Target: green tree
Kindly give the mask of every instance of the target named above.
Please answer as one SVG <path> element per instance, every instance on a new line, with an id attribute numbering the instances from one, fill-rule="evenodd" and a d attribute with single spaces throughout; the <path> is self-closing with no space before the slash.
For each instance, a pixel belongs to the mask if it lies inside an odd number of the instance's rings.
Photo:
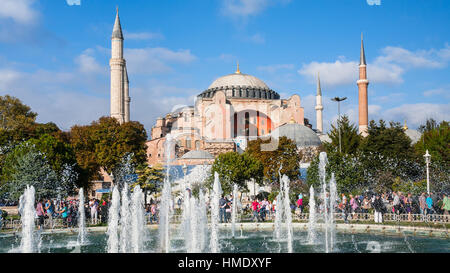
<path id="1" fill-rule="evenodd" d="M 341 133 L 341 149 L 342 153 L 347 154 L 355 154 L 359 147 L 361 141 L 361 137 L 358 133 L 358 129 L 357 129 L 356 125 L 350 123 L 348 117 L 344 114 L 338 122 L 338 126 L 335 127 L 333 124 L 331 124 L 332 128 L 328 135 L 331 139 L 331 143 L 325 143 L 325 148 L 327 152 L 335 151 L 339 151 L 339 126 Z"/>
<path id="2" fill-rule="evenodd" d="M 366 154 L 371 153 L 381 154 L 388 157 L 394 157 L 402 159 L 412 159 L 414 156 L 414 151 L 411 145 L 411 141 L 404 131 L 399 122 L 390 122 L 390 127 L 386 127 L 385 121 L 380 120 L 378 125 L 373 119 L 368 126 L 368 136 L 364 138 L 361 144 L 361 151 Z"/>
<path id="3" fill-rule="evenodd" d="M 146 159 L 146 143 L 147 135 L 144 126 L 138 122 L 129 122 L 121 124 L 114 118 L 108 117 L 102 117 L 97 121 L 92 122 L 89 126 L 72 126 L 70 133 L 70 142 L 72 147 L 76 154 L 77 163 L 85 170 L 85 179 L 91 180 L 99 178 L 99 172 L 102 167 L 108 173 L 112 173 L 119 168 L 123 158 L 128 154 L 133 154 L 133 164 L 137 166 L 145 163 Z"/>
<path id="4" fill-rule="evenodd" d="M 27 142 L 16 147 L 12 152 L 7 155 L 5 162 L 5 167 L 3 171 L 4 181 L 6 181 L 1 189 L 4 189 L 9 198 L 17 200 L 23 192 L 27 185 L 31 185 L 35 187 L 37 196 L 39 198 L 56 197 L 58 193 L 58 178 L 56 172 L 51 167 L 43 153 L 37 150 L 35 146 Z"/>
<path id="5" fill-rule="evenodd" d="M 30 107 L 24 104 L 17 98 L 7 95 L 3 96 L 0 96 L 0 130 L 12 130 L 27 127 L 35 123 L 35 121 L 37 114 L 31 111 Z"/>
<path id="6" fill-rule="evenodd" d="M 260 161 L 263 165 L 264 170 L 263 172 L 266 180 L 275 190 L 279 189 L 279 173 L 287 175 L 291 180 L 298 180 L 300 173 L 300 168 L 299 164 L 301 157 L 297 150 L 296 142 L 282 135 L 278 140 L 278 141 L 270 140 L 264 140 L 260 139 L 249 141 L 246 151 L 249 154 Z M 261 149 L 263 144 L 268 144 L 274 142 L 277 148 L 271 151 L 266 151 Z"/>
<path id="7" fill-rule="evenodd" d="M 223 192 L 225 194 L 232 192 L 234 184 L 237 184 L 240 190 L 248 191 L 246 184 L 246 182 L 253 178 L 258 183 L 262 183 L 263 171 L 263 166 L 261 162 L 248 153 L 245 152 L 241 154 L 234 152 L 227 152 L 219 155 L 215 160 L 211 168 L 211 174 L 207 180 L 206 185 L 211 189 L 214 181 L 214 174 L 216 171 L 219 175 Z"/>
<path id="8" fill-rule="evenodd" d="M 144 192 L 144 196 L 145 200 L 144 201 L 147 205 L 147 193 L 156 193 L 160 188 L 163 182 L 165 177 L 164 168 L 161 164 L 156 164 L 152 166 L 147 164 L 143 164 L 137 168 L 138 180 L 132 185 L 134 186 L 139 185 Z"/>
<path id="9" fill-rule="evenodd" d="M 432 156 L 432 160 L 439 162 L 447 166 L 450 166 L 450 129 L 449 122 L 443 121 L 438 125 L 432 118 L 431 120 L 427 120 L 425 125 L 420 126 L 422 133 L 420 140 L 416 143 L 414 147 L 417 157 L 423 159 L 423 156 L 425 153 L 427 149 Z"/>

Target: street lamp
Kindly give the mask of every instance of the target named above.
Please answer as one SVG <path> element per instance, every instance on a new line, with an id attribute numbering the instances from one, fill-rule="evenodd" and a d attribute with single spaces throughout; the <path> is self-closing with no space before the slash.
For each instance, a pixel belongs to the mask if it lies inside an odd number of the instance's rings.
<path id="1" fill-rule="evenodd" d="M 340 121 L 340 102 L 346 100 L 347 98 L 348 97 L 338 98 L 340 97 L 335 97 L 330 100 L 338 102 L 338 117 L 339 115 L 338 123 L 339 139 L 339 151 L 341 154 L 341 138 Z"/>
<path id="2" fill-rule="evenodd" d="M 431 156 L 428 151 L 429 150 L 426 150 L 426 154 L 424 155 L 426 164 L 427 176 L 427 193 L 430 194 L 429 176 L 429 164 L 431 160 Z"/>

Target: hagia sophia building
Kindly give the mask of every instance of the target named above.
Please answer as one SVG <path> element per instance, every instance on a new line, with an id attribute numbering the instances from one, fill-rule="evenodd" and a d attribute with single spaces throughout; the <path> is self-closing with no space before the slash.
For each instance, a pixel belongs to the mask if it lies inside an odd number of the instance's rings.
<path id="1" fill-rule="evenodd" d="M 261 138 L 272 138 L 272 144 L 277 142 L 278 137 L 285 136 L 295 141 L 299 151 L 304 155 L 301 163 L 307 163 L 318 150 L 323 141 L 330 141 L 327 135 L 323 133 L 323 124 L 322 115 L 324 108 L 322 104 L 322 92 L 318 75 L 316 102 L 316 125 L 314 129 L 305 116 L 301 98 L 299 94 L 295 94 L 288 98 L 281 98 L 278 92 L 272 89 L 261 80 L 251 75 L 240 72 L 239 63 L 235 72 L 216 79 L 202 92 L 198 94 L 195 105 L 183 107 L 158 118 L 151 130 L 151 138 L 147 143 L 148 164 L 165 163 L 165 156 L 172 155 L 172 165 L 190 165 L 211 164 L 219 154 L 230 151 L 243 151 L 250 140 Z M 123 56 L 123 45 L 124 39 L 121 27 L 118 11 L 117 12 L 112 37 L 112 56 L 110 61 L 111 77 L 111 116 L 117 119 L 121 123 L 130 121 L 130 96 L 126 62 Z M 368 84 L 364 46 L 361 37 L 361 46 L 358 87 L 359 93 L 359 131 L 363 136 L 367 136 L 368 120 Z M 169 133 L 174 142 L 170 151 L 166 151 L 166 144 Z M 267 145 L 266 149 L 270 149 L 271 145 Z"/>

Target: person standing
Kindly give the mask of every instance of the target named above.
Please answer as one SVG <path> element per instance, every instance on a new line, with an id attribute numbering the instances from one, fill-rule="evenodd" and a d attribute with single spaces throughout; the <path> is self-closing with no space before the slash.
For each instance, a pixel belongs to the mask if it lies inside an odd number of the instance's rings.
<path id="1" fill-rule="evenodd" d="M 255 198 L 251 205 L 252 207 L 253 216 L 252 217 L 252 221 L 256 221 L 255 220 L 259 222 L 259 213 L 260 205 L 257 199 Z"/>
<path id="2" fill-rule="evenodd" d="M 49 226 L 52 227 L 53 227 L 53 219 L 54 207 L 52 201 L 49 199 L 48 199 L 45 204 L 45 208 L 46 214 L 49 220 Z"/>
<path id="3" fill-rule="evenodd" d="M 219 207 L 220 223 L 224 223 L 222 222 L 226 221 L 226 210 L 227 200 L 225 199 L 223 195 L 222 195 L 220 200 L 219 201 Z"/>
<path id="4" fill-rule="evenodd" d="M 38 229 L 44 228 L 43 227 L 44 223 L 44 219 L 45 213 L 43 205 L 43 200 L 39 200 L 36 207 L 36 215 L 37 215 L 39 220 L 38 221 Z"/>
<path id="5" fill-rule="evenodd" d="M 302 212 L 303 214 L 303 195 L 300 193 L 298 196 L 297 204 L 297 208 L 299 208 L 301 214 Z"/>
<path id="6" fill-rule="evenodd" d="M 375 223 L 382 223 L 383 221 L 382 212 L 383 214 L 384 209 L 384 205 L 382 200 L 379 195 L 376 195 L 375 199 L 373 203 L 374 211 L 374 217 Z"/>
<path id="7" fill-rule="evenodd" d="M 428 195 L 426 199 L 427 209 L 427 214 L 433 214 L 433 201 L 431 195 Z"/>
<path id="8" fill-rule="evenodd" d="M 95 199 L 91 199 L 89 203 L 91 219 L 91 224 L 95 225 L 97 224 L 98 210 L 98 204 Z"/>
<path id="9" fill-rule="evenodd" d="M 424 220 L 424 216 L 425 216 L 427 211 L 427 207 L 425 194 L 424 192 L 420 195 L 419 199 L 419 203 L 420 213 L 422 218 L 422 222 Z"/>
<path id="10" fill-rule="evenodd" d="M 448 223 L 448 218 L 450 217 L 448 217 L 450 210 L 450 199 L 447 194 L 443 194 L 443 201 L 442 208 L 441 208 L 444 212 L 445 217 Z"/>
<path id="11" fill-rule="evenodd" d="M 412 221 L 412 215 L 411 217 L 412 211 L 412 196 L 410 192 L 406 197 L 405 195 L 405 200 L 404 198 L 406 212 L 408 215 L 408 221 Z"/>
<path id="12" fill-rule="evenodd" d="M 400 211 L 400 198 L 396 192 L 393 192 L 394 197 L 393 200 L 393 207 L 396 220 L 399 221 L 400 219 L 399 215 Z"/>

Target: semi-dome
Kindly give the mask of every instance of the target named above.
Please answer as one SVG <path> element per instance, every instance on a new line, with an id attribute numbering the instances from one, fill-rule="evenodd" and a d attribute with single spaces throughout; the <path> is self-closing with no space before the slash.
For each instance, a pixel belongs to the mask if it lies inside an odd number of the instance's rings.
<path id="1" fill-rule="evenodd" d="M 214 159 L 214 156 L 208 152 L 203 150 L 193 150 L 184 154 L 181 158 L 182 159 Z"/>
<path id="2" fill-rule="evenodd" d="M 313 130 L 306 126 L 295 123 L 287 123 L 275 129 L 270 135 L 273 137 L 280 137 L 285 136 L 290 139 L 295 141 L 298 148 L 313 146 L 319 146 L 322 144 L 320 139 L 317 135 Z"/>
<path id="3" fill-rule="evenodd" d="M 241 73 L 238 69 L 235 73 L 224 76 L 217 79 L 208 87 L 208 89 L 201 93 L 198 97 L 203 98 L 212 98 L 217 91 L 223 91 L 227 98 L 239 98 L 262 99 L 279 99 L 280 95 L 276 92 L 268 87 L 263 81 L 251 75 Z"/>
<path id="4" fill-rule="evenodd" d="M 407 136 L 411 139 L 411 144 L 413 145 L 419 141 L 421 137 L 421 133 L 416 130 L 408 129 L 407 129 L 404 131 Z"/>

